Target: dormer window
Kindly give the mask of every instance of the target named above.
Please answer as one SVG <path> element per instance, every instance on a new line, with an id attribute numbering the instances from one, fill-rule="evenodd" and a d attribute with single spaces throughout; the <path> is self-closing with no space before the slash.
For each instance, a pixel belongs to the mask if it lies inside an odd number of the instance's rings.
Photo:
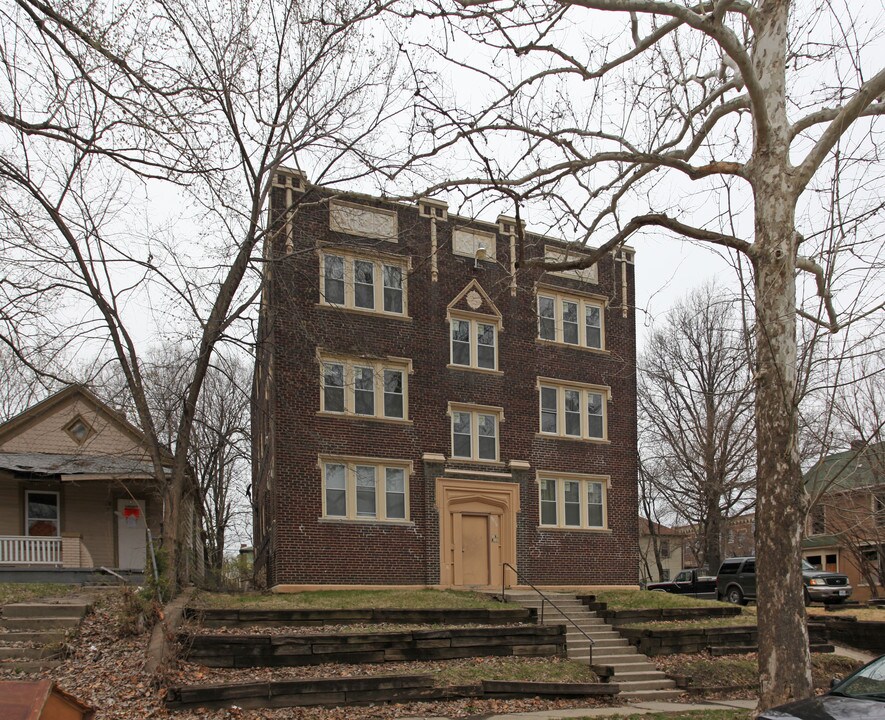
<path id="1" fill-rule="evenodd" d="M 69 423 L 64 428 L 65 432 L 72 438 L 77 445 L 83 445 L 95 432 L 93 428 L 82 416 L 78 415 Z"/>

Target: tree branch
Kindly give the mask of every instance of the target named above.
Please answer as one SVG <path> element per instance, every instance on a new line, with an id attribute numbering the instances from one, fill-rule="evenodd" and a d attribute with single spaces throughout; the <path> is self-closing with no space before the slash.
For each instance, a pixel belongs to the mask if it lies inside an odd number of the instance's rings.
<path id="1" fill-rule="evenodd" d="M 803 162 L 799 166 L 794 178 L 795 187 L 799 192 L 805 187 L 835 144 L 857 118 L 867 109 L 871 106 L 875 99 L 885 93 L 885 68 L 860 87 L 854 96 L 848 103 L 838 110 L 821 137 Z"/>
<path id="2" fill-rule="evenodd" d="M 841 328 L 835 308 L 832 303 L 832 296 L 827 287 L 825 275 L 823 268 L 811 259 L 799 255 L 796 260 L 796 267 L 813 275 L 815 279 L 817 290 L 817 294 L 823 302 L 828 321 L 821 320 L 800 309 L 796 311 L 800 316 L 817 324 L 824 326 L 833 334 Z"/>

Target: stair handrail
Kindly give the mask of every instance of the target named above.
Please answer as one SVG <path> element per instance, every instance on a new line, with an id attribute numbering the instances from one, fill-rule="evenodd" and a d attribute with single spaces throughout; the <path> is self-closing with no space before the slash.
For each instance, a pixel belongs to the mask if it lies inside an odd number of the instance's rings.
<path id="1" fill-rule="evenodd" d="M 590 663 L 592 666 L 592 648 L 594 644 L 594 640 L 549 598 L 526 578 L 514 567 L 505 561 L 502 565 L 502 601 L 506 601 L 506 569 L 509 568 L 516 576 L 517 580 L 520 580 L 533 589 L 541 598 L 541 606 L 540 623 L 543 624 L 545 602 L 549 603 L 555 609 L 589 641 L 590 645 Z"/>

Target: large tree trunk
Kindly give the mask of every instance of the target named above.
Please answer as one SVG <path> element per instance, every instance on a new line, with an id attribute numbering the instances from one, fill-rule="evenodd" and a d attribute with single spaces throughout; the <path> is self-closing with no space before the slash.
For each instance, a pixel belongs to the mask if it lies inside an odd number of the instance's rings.
<path id="1" fill-rule="evenodd" d="M 755 258 L 755 284 L 757 323 L 757 530 L 756 534 L 758 619 L 759 630 L 760 709 L 812 695 L 812 685 L 801 568 L 801 540 L 806 501 L 799 459 L 796 400 L 796 315 L 794 201 L 783 189 L 785 178 L 774 177 L 771 183 L 763 182 L 756 189 L 756 238 L 758 253 Z"/>
<path id="2" fill-rule="evenodd" d="M 712 493 L 707 497 L 707 510 L 706 531 L 704 541 L 704 562 L 710 574 L 715 574 L 718 570 L 721 560 L 722 511 L 720 505 L 720 494 L 716 493 L 714 497 Z"/>
<path id="3" fill-rule="evenodd" d="M 794 187 L 790 154 L 791 132 L 786 110 L 786 65 L 789 0 L 765 0 L 760 5 L 752 61 L 761 94 L 761 106 L 754 116 L 754 153 L 748 167 L 753 186 L 755 218 L 753 257 L 755 281 L 757 373 L 756 382 L 757 479 L 756 573 L 759 635 L 760 709 L 811 696 L 813 690 L 801 570 L 801 541 L 806 502 L 799 457 L 796 391 L 796 252 L 795 209 L 798 190 Z"/>

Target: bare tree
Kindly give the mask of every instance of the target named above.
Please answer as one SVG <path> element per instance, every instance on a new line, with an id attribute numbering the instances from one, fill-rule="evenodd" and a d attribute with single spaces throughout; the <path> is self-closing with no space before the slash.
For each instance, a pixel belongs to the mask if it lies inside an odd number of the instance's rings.
<path id="1" fill-rule="evenodd" d="M 638 398 L 642 451 L 647 460 L 659 465 L 658 489 L 688 523 L 698 528 L 699 561 L 715 572 L 721 562 L 723 521 L 752 507 L 755 481 L 752 362 L 743 322 L 735 310 L 735 302 L 713 284 L 698 289 L 669 311 L 663 327 L 653 332 L 639 361 L 640 376 Z"/>
<path id="2" fill-rule="evenodd" d="M 868 133 L 885 108 L 880 24 L 864 24 L 864 7 L 850 2 L 798 4 L 788 0 L 671 2 L 660 0 L 575 0 L 501 3 L 479 0 L 451 3 L 440 0 L 416 7 L 446 25 L 437 42 L 420 40 L 413 54 L 432 53 L 470 76 L 447 92 L 416 73 L 416 90 L 425 104 L 421 129 L 439 158 L 455 147 L 475 161 L 459 182 L 441 182 L 439 187 L 458 188 L 468 197 L 501 198 L 517 217 L 533 208 L 547 208 L 550 225 L 597 246 L 588 258 L 545 266 L 560 269 L 586 267 L 627 240 L 651 231 L 700 242 L 746 259 L 752 279 L 756 340 L 757 520 L 760 704 L 768 706 L 811 695 L 810 659 L 802 598 L 800 534 L 806 506 L 797 438 L 796 314 L 835 333 L 849 318 L 882 309 L 881 293 L 841 303 L 833 299 L 835 278 L 857 296 L 856 280 L 875 276 L 870 268 L 881 261 L 879 244 L 849 242 L 837 228 L 860 227 L 863 237 L 882 205 L 871 189 L 880 176 L 879 149 Z M 833 212 L 820 212 L 819 192 L 834 191 Z M 469 107 L 457 97 L 463 86 L 474 95 Z M 848 250 L 851 264 L 835 262 L 838 253 Z"/>
<path id="3" fill-rule="evenodd" d="M 641 519 L 645 521 L 648 537 L 648 544 L 646 548 L 640 541 L 640 570 L 643 577 L 649 579 L 654 578 L 651 563 L 653 559 L 658 579 L 663 579 L 664 571 L 664 560 L 663 542 L 669 543 L 670 538 L 663 538 L 661 531 L 665 526 L 663 519 L 670 509 L 661 491 L 663 484 L 660 475 L 660 466 L 651 466 L 649 462 L 640 458 L 638 476 L 639 504 Z M 671 553 L 674 549 L 668 545 L 667 548 Z M 642 532 L 642 523 L 640 523 L 640 532 Z"/>
<path id="4" fill-rule="evenodd" d="M 394 168 L 397 158 L 380 126 L 401 109 L 395 47 L 362 28 L 384 5 L 356 0 L 331 7 L 322 2 L 289 3 L 278 0 L 202 4 L 167 0 L 98 11 L 91 2 L 74 2 L 57 7 L 37 0 L 22 0 L 2 7 L 2 91 L 6 98 L 0 118 L 6 140 L 0 161 L 6 219 L 18 220 L 14 258 L 92 308 L 74 327 L 82 343 L 106 345 L 121 368 L 149 446 L 156 477 L 167 492 L 164 542 L 179 576 L 188 570 L 181 556 L 186 506 L 196 500 L 197 489 L 187 469 L 199 399 L 216 345 L 235 331 L 237 320 L 251 311 L 260 291 L 260 249 L 267 226 L 267 197 L 282 165 L 306 168 L 317 183 L 365 177 L 379 167 Z M 153 416 L 143 364 L 144 314 L 154 309 L 161 321 L 164 341 L 186 343 L 193 356 L 174 417 L 174 466 L 168 484 L 161 460 L 162 437 Z M 160 208 L 168 211 L 168 197 L 191 208 L 183 222 L 153 228 L 144 220 Z M 139 200 L 159 182 L 166 204 Z"/>
<path id="5" fill-rule="evenodd" d="M 202 498 L 207 567 L 220 575 L 226 549 L 234 533 L 243 538 L 242 528 L 244 520 L 251 521 L 251 508 L 248 495 L 251 472 L 250 457 L 251 443 L 250 410 L 251 369 L 237 359 L 221 356 L 215 363 L 200 399 L 192 460 Z"/>
<path id="6" fill-rule="evenodd" d="M 847 558 L 858 570 L 875 598 L 885 586 L 885 363 L 877 340 L 859 343 L 850 357 L 839 359 L 835 370 L 829 379 L 831 392 L 827 396 L 826 417 L 832 421 L 832 432 L 817 437 L 817 461 L 805 476 L 811 495 L 808 529 L 811 534 L 831 534 Z"/>

